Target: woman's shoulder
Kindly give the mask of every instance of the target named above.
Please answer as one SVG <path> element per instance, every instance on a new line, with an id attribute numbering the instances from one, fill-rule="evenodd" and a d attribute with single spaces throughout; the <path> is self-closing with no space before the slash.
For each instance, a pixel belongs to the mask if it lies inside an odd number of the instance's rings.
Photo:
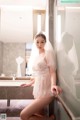
<path id="1" fill-rule="evenodd" d="M 45 53 L 45 58 L 47 59 L 51 58 L 52 54 L 51 56 L 51 51 L 50 50 L 46 50 Z"/>

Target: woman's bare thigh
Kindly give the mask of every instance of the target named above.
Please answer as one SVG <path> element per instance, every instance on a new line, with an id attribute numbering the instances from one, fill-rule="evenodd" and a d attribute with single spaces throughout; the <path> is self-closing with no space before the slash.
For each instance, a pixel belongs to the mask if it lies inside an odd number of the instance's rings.
<path id="1" fill-rule="evenodd" d="M 21 112 L 22 115 L 28 118 L 32 116 L 34 114 L 42 109 L 52 101 L 53 97 L 51 96 L 49 97 L 45 97 L 33 100 L 33 102 L 29 105 L 24 108 Z"/>

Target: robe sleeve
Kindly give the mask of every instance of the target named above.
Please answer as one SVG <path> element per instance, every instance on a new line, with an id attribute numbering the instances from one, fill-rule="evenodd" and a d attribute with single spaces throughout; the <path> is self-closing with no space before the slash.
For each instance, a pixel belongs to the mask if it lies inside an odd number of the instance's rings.
<path id="1" fill-rule="evenodd" d="M 55 56 L 54 52 L 50 51 L 47 51 L 46 55 L 47 65 L 53 69 L 56 70 L 56 63 Z"/>

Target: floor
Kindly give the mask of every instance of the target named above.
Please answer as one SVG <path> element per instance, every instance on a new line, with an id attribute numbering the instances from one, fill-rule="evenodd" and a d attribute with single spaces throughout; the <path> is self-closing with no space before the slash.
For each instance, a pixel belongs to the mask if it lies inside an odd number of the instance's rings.
<path id="1" fill-rule="evenodd" d="M 18 118 L 20 115 L 21 110 L 26 106 L 32 102 L 34 100 L 11 100 L 10 102 L 10 106 L 7 106 L 7 100 L 0 100 L 0 117 L 2 114 L 6 114 L 7 117 L 17 117 L 17 119 L 15 120 L 19 120 L 19 118 Z M 10 119 L 12 118 L 8 118 L 8 120 L 14 120 L 15 118 Z M 3 119 L 2 118 L 2 120 L 3 120 Z"/>
<path id="2" fill-rule="evenodd" d="M 33 101 L 34 100 L 11 100 L 10 102 L 10 106 L 7 106 L 7 100 L 0 100 L 0 120 L 21 120 L 20 117 L 20 113 L 22 109 Z"/>
<path id="3" fill-rule="evenodd" d="M 4 120 L 20 120 L 20 117 L 6 117 L 8 118 Z"/>

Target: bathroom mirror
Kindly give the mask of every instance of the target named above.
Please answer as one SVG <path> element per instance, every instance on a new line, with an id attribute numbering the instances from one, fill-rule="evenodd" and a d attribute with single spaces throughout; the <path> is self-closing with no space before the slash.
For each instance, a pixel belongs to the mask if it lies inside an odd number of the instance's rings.
<path id="1" fill-rule="evenodd" d="M 22 5 L 1 5 L 0 8 L 0 27 L 1 31 L 0 32 L 0 75 L 8 76 L 12 76 L 14 73 L 16 76 L 17 72 L 17 67 L 16 58 L 21 57 L 22 57 L 23 61 L 21 64 L 21 76 L 29 75 L 27 73 L 27 62 L 30 54 L 31 48 L 28 46 L 32 44 L 34 35 L 40 30 L 44 31 L 45 27 L 45 8 L 43 3 L 43 6 L 40 8 L 35 9 L 34 7 Z"/>

